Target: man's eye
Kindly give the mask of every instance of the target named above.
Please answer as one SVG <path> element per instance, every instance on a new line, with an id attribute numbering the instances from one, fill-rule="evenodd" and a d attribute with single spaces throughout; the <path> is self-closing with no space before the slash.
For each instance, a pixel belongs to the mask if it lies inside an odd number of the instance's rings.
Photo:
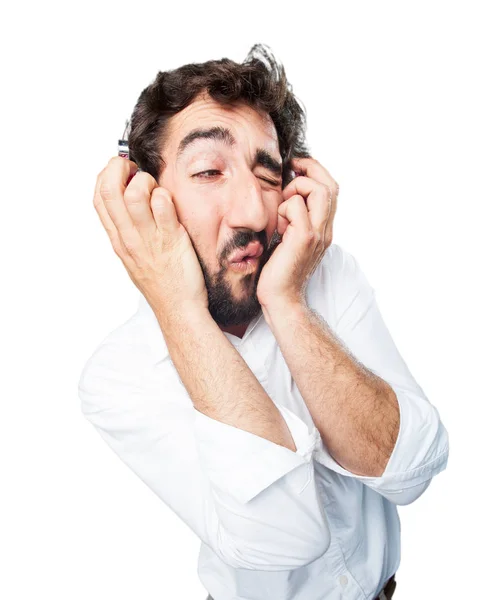
<path id="1" fill-rule="evenodd" d="M 208 178 L 212 177 L 221 173 L 221 171 L 217 170 L 209 169 L 211 170 L 206 170 L 193 175 L 193 177 Z M 261 177 L 258 178 L 270 184 L 276 186 L 280 185 L 280 182 Z"/>
<path id="2" fill-rule="evenodd" d="M 218 170 L 208 170 L 201 172 L 194 175 L 192 176 L 197 177 L 204 176 L 207 178 L 209 178 L 210 177 L 205 174 L 218 174 L 221 172 Z"/>
<path id="3" fill-rule="evenodd" d="M 260 177 L 260 179 L 261 179 L 266 182 L 272 185 L 276 186 L 281 185 L 281 183 L 277 181 L 275 181 Z"/>

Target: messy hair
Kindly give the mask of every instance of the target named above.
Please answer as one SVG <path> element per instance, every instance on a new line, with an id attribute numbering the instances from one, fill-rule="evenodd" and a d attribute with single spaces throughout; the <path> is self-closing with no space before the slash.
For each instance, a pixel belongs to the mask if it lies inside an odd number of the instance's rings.
<path id="1" fill-rule="evenodd" d="M 141 92 L 131 116 L 129 138 L 129 158 L 158 181 L 166 163 L 161 155 L 166 139 L 168 121 L 192 102 L 202 93 L 207 92 L 212 99 L 222 104 L 234 104 L 241 101 L 249 106 L 270 116 L 276 129 L 282 162 L 282 187 L 291 181 L 291 158 L 310 156 L 306 141 L 306 115 L 304 107 L 296 98 L 287 80 L 284 67 L 277 62 L 269 48 L 262 44 L 255 44 L 241 64 L 227 58 L 184 65 L 175 69 L 158 73 L 154 81 Z"/>

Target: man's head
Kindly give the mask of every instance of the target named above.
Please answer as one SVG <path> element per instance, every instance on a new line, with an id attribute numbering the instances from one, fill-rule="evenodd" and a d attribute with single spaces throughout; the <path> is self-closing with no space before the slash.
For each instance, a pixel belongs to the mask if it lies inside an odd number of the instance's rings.
<path id="1" fill-rule="evenodd" d="M 189 233 L 205 278 L 210 314 L 220 326 L 246 325 L 260 310 L 256 289 L 261 270 L 281 240 L 276 229 L 278 207 L 282 201 L 282 189 L 291 179 L 291 161 L 293 157 L 309 156 L 305 143 L 305 113 L 293 94 L 285 76 L 285 72 L 264 47 L 255 45 L 242 65 L 228 59 L 186 65 L 172 71 L 160 72 L 153 83 L 141 93 L 132 115 L 129 142 L 130 158 L 172 193 L 179 220 Z M 236 251 L 245 249 L 250 242 L 259 242 L 264 250 L 256 263 L 241 270 L 228 260 Z"/>

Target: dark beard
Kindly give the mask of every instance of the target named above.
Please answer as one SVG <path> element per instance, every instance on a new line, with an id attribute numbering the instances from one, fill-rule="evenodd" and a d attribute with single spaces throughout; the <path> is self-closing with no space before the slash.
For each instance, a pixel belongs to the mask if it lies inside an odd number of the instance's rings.
<path id="1" fill-rule="evenodd" d="M 269 259 L 280 242 L 281 238 L 276 229 L 268 247 L 266 232 L 254 233 L 239 232 L 222 254 L 220 271 L 212 276 L 206 267 L 193 243 L 204 277 L 208 299 L 208 308 L 212 317 L 217 324 L 223 327 L 248 324 L 262 310 L 256 294 L 257 286 L 263 267 Z M 237 249 L 247 246 L 251 241 L 259 241 L 264 247 L 263 253 L 260 257 L 256 272 L 249 273 L 240 279 L 240 283 L 246 291 L 245 298 L 237 301 L 232 294 L 230 282 L 226 280 L 225 275 L 228 269 L 226 265 L 228 256 Z"/>

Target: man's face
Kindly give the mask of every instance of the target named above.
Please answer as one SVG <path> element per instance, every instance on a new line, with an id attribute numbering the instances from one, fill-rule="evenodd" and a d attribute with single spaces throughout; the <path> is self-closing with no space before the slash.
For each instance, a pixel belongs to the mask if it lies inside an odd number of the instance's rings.
<path id="1" fill-rule="evenodd" d="M 272 121 L 268 115 L 262 115 L 243 103 L 232 107 L 223 106 L 203 94 L 169 121 L 165 146 L 162 155 L 167 163 L 157 183 L 172 193 L 179 221 L 188 232 L 203 272 L 208 295 L 210 314 L 219 325 L 227 326 L 247 324 L 261 309 L 256 294 L 257 283 L 264 265 L 280 242 L 280 237 L 276 231 L 278 207 L 282 201 L 281 162 L 276 131 Z M 243 250 L 252 240 L 261 243 L 263 251 L 257 262 L 241 271 L 228 260 L 236 250 Z"/>

